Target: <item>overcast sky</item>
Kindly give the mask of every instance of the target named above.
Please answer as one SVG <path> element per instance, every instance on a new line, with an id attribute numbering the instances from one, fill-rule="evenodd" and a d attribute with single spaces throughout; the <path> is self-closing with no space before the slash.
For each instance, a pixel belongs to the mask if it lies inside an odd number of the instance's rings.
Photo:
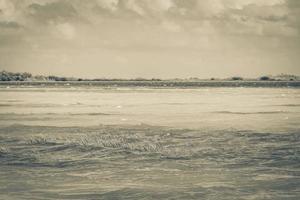
<path id="1" fill-rule="evenodd" d="M 226 77 L 236 75 L 247 77 L 255 77 L 261 75 L 284 73 L 296 74 L 300 75 L 300 0 L 0 0 L 0 70 L 17 71 L 26 71 L 36 74 L 50 74 L 83 77 L 118 77 L 127 78 L 140 77 L 151 78 L 198 77 L 202 78 L 215 77 Z"/>

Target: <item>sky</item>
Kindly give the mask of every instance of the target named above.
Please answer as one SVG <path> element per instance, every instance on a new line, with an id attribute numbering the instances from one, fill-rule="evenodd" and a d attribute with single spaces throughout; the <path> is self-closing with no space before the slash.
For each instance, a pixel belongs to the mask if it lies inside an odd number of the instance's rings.
<path id="1" fill-rule="evenodd" d="M 263 75 L 286 73 L 300 75 L 300 0 L 0 0 L 0 69 L 15 72 L 29 72 L 36 74 L 70 76 L 88 78 L 100 77 L 113 78 L 180 78 L 197 77 L 201 78 L 238 76 L 249 77 L 255 77 Z"/>

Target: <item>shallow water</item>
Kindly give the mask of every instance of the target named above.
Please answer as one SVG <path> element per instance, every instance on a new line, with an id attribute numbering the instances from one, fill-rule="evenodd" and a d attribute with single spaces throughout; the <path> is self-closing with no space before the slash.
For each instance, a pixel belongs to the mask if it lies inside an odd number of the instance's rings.
<path id="1" fill-rule="evenodd" d="M 300 90 L 289 88 L 209 88 L 187 89 L 108 88 L 87 87 L 64 87 L 0 88 L 0 199 L 300 199 Z"/>

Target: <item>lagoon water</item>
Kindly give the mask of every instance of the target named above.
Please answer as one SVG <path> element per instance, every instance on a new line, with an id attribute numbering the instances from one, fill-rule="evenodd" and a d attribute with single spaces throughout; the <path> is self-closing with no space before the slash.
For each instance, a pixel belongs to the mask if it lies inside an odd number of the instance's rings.
<path id="1" fill-rule="evenodd" d="M 183 89 L 169 88 L 144 88 L 134 87 L 130 88 L 75 86 L 70 85 L 63 87 L 30 86 L 0 87 L 0 199 L 10 200 L 15 199 L 231 199 L 300 199 L 300 89 L 294 88 L 187 88 Z"/>

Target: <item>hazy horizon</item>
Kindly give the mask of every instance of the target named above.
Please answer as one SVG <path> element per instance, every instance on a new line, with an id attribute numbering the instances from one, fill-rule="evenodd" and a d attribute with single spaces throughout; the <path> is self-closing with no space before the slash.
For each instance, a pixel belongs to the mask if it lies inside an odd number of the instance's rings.
<path id="1" fill-rule="evenodd" d="M 282 73 L 300 75 L 300 47 L 300 1 L 294 0 L 208 0 L 92 0 L 88 1 L 76 0 L 0 0 L 0 69 L 15 72 L 29 72 L 36 75 L 53 75 L 86 78 L 160 78 L 164 79 L 196 77 L 203 78 L 224 78 L 234 76 L 240 76 L 250 78 L 265 75 L 276 75 Z"/>
<path id="2" fill-rule="evenodd" d="M 148 80 L 152 79 L 167 80 L 178 79 L 182 80 L 195 79 L 206 80 L 206 79 L 210 80 L 213 79 L 218 80 L 222 80 L 234 78 L 250 79 L 258 79 L 263 77 L 267 77 L 272 78 L 287 76 L 285 77 L 292 76 L 300 78 L 300 74 L 287 74 L 283 73 L 277 74 L 262 74 L 256 77 L 242 76 L 235 74 L 230 76 L 218 77 L 214 76 L 208 77 L 198 77 L 194 76 L 186 77 L 170 77 L 166 78 L 150 77 L 123 77 L 116 77 L 118 76 L 113 77 L 97 76 L 98 75 L 84 77 L 79 75 L 80 76 L 71 76 L 73 75 L 66 76 L 59 74 L 37 74 L 25 71 L 9 71 L 1 69 L 0 68 L 0 73 L 2 72 L 15 73 L 21 73 L 21 74 L 25 73 L 29 73 L 34 77 L 40 77 L 38 76 L 48 77 L 53 76 L 62 78 L 66 78 L 85 79 L 89 80 L 89 79 L 93 80 L 94 79 L 121 79 L 125 80 L 144 79 Z"/>

